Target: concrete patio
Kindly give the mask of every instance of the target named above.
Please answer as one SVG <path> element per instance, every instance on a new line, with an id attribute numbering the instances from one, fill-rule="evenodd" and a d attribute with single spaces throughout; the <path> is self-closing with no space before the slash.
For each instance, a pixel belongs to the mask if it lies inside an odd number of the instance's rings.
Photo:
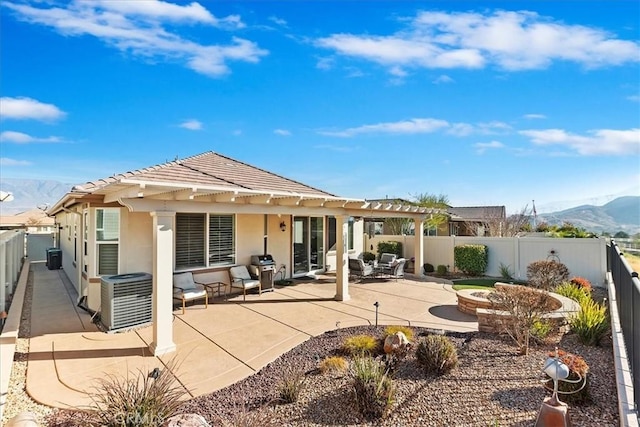
<path id="1" fill-rule="evenodd" d="M 457 312 L 455 292 L 448 285 L 434 281 L 400 280 L 369 280 L 350 284 L 350 301 L 335 302 L 335 279 L 329 275 L 310 281 L 295 280 L 293 284 L 259 295 L 248 295 L 246 301 L 236 294 L 213 300 L 207 308 L 197 303 L 188 306 L 185 315 L 178 309 L 174 311 L 174 340 L 178 351 L 161 357 L 155 357 L 147 350 L 152 338 L 152 327 L 141 327 L 129 332 L 113 333 L 100 332 L 92 322 L 89 314 L 76 306 L 76 295 L 62 270 L 49 270 L 42 264 L 31 264 L 33 290 L 30 346 L 26 390 L 34 400 L 45 405 L 62 408 L 86 406 L 91 402 L 88 393 L 98 384 L 96 380 L 110 374 L 120 376 L 149 372 L 156 367 L 162 368 L 174 357 L 179 365 L 174 374 L 189 396 L 203 395 L 225 387 L 253 374 L 284 353 L 310 338 L 336 328 L 374 324 L 376 316 L 374 302 L 379 302 L 378 323 L 418 326 L 457 331 L 477 331 L 476 317 Z"/>

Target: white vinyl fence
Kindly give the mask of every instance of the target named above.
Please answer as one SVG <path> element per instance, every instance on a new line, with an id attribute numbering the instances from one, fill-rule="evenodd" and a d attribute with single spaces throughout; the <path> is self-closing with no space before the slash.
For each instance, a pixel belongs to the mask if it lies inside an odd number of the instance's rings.
<path id="1" fill-rule="evenodd" d="M 9 230 L 0 232 L 0 312 L 7 310 L 7 305 L 8 298 L 12 296 L 16 286 L 20 272 L 25 251 L 25 233 L 21 230 Z"/>
<path id="2" fill-rule="evenodd" d="M 536 237 L 472 237 L 450 236 L 424 236 L 424 258 L 421 262 L 415 261 L 416 274 L 425 262 L 435 266 L 446 265 L 450 271 L 454 271 L 454 247 L 467 244 L 479 244 L 488 246 L 488 267 L 485 275 L 500 277 L 500 264 L 508 266 L 515 279 L 526 280 L 526 271 L 529 264 L 535 261 L 551 259 L 553 251 L 558 260 L 567 266 L 571 276 L 579 276 L 588 279 L 593 285 L 604 287 L 607 269 L 606 238 L 558 238 Z M 385 241 L 397 241 L 403 243 L 403 256 L 409 259 L 414 256 L 414 236 L 376 235 L 372 237 L 364 236 L 364 251 L 377 253 L 377 243 Z"/>

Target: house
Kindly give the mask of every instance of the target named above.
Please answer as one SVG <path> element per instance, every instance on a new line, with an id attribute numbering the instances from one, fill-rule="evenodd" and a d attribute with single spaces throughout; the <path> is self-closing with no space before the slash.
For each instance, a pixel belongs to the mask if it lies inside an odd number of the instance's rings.
<path id="1" fill-rule="evenodd" d="M 439 213 L 440 216 L 446 215 L 439 224 L 432 227 L 425 226 L 425 235 L 432 236 L 445 236 L 449 235 L 466 236 L 500 236 L 500 225 L 505 223 L 506 217 L 506 206 L 446 207 L 446 213 Z M 413 224 L 409 221 L 379 217 L 365 218 L 365 230 L 370 236 L 378 234 L 413 234 Z M 416 204 L 414 202 L 403 199 L 368 199 L 367 202 L 374 203 L 397 203 L 407 206 Z"/>
<path id="2" fill-rule="evenodd" d="M 250 263 L 252 255 L 271 254 L 283 278 L 309 275 L 317 272 L 336 271 L 336 301 L 349 300 L 347 257 L 360 255 L 363 245 L 363 217 L 408 217 L 416 223 L 415 259 L 423 259 L 422 222 L 432 209 L 389 203 L 368 203 L 363 199 L 343 198 L 214 152 L 207 152 L 191 157 L 121 174 L 75 186 L 47 211 L 54 217 L 58 226 L 63 269 L 81 297 L 85 297 L 90 309 L 100 310 L 100 276 L 138 272 L 151 272 L 153 284 L 153 354 L 160 355 L 174 350 L 172 327 L 172 277 L 175 272 L 189 271 L 207 274 L 225 283 L 229 283 L 228 271 L 231 266 Z"/>
<path id="3" fill-rule="evenodd" d="M 54 231 L 55 223 L 54 218 L 50 217 L 41 209 L 33 209 L 13 215 L 0 215 L 0 230 L 20 229 L 24 230 L 28 233 L 37 233 L 52 232 Z"/>
<path id="4" fill-rule="evenodd" d="M 505 225 L 506 217 L 506 209 L 504 205 L 502 206 L 488 206 L 466 207 L 449 207 L 448 210 L 450 217 L 448 225 L 448 234 L 459 236 L 501 236 L 501 226 Z"/>

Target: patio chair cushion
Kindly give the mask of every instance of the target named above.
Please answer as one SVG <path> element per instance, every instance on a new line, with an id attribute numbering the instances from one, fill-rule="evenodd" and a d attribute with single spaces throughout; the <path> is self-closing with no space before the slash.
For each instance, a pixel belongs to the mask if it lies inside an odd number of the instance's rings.
<path id="1" fill-rule="evenodd" d="M 380 257 L 379 263 L 382 264 L 389 264 L 389 265 L 396 260 L 396 256 L 395 254 L 387 253 L 382 253 Z"/>
<path id="2" fill-rule="evenodd" d="M 184 293 L 185 298 L 190 299 L 187 295 L 191 295 L 195 293 L 198 295 L 202 295 L 206 292 L 204 288 L 196 283 L 193 278 L 193 274 L 190 272 L 183 273 L 178 273 L 174 274 L 173 278 L 173 282 L 174 294 L 179 295 L 183 295 Z"/>

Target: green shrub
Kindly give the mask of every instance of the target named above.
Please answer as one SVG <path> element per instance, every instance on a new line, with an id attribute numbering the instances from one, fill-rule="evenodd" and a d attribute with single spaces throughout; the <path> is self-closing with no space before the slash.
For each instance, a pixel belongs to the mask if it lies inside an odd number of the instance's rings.
<path id="1" fill-rule="evenodd" d="M 176 380 L 172 373 L 178 367 L 173 358 L 167 365 L 165 369 L 161 370 L 156 379 L 141 370 L 134 376 L 119 377 L 114 375 L 108 375 L 103 378 L 99 378 L 95 393 L 91 394 L 92 403 L 90 407 L 92 418 L 87 424 L 94 426 L 123 427 L 136 426 L 149 427 L 162 425 L 168 418 L 175 414 L 181 403 L 181 399 L 185 394 L 185 390 Z"/>
<path id="2" fill-rule="evenodd" d="M 507 280 L 512 280 L 513 278 L 513 273 L 510 268 L 510 265 L 506 265 L 502 263 L 500 263 L 499 268 L 500 274 L 502 279 Z"/>
<path id="3" fill-rule="evenodd" d="M 279 398 L 282 403 L 292 403 L 296 402 L 303 388 L 305 380 L 304 372 L 297 370 L 287 369 L 283 371 L 281 380 L 279 386 Z"/>
<path id="4" fill-rule="evenodd" d="M 396 388 L 382 363 L 370 357 L 356 357 L 353 361 L 351 365 L 350 373 L 353 383 L 355 398 L 357 406 L 363 417 L 368 420 L 372 420 L 384 418 L 387 414 L 394 400 Z"/>
<path id="5" fill-rule="evenodd" d="M 448 270 L 446 265 L 442 265 L 442 264 L 437 266 L 436 271 L 438 275 L 446 275 Z"/>
<path id="6" fill-rule="evenodd" d="M 574 277 L 570 279 L 571 283 L 581 289 L 590 294 L 592 290 L 592 286 L 589 280 L 581 277 Z"/>
<path id="7" fill-rule="evenodd" d="M 423 266 L 423 269 L 425 274 L 434 272 L 435 270 L 433 265 L 429 263 L 425 263 Z"/>
<path id="8" fill-rule="evenodd" d="M 476 276 L 482 275 L 486 270 L 488 262 L 488 249 L 486 245 L 459 245 L 454 248 L 454 266 L 466 274 Z"/>
<path id="9" fill-rule="evenodd" d="M 577 302 L 581 305 L 587 299 L 591 298 L 589 293 L 582 288 L 576 286 L 570 282 L 564 282 L 557 286 L 554 290 L 554 292 L 560 295 L 564 296 L 573 300 Z"/>
<path id="10" fill-rule="evenodd" d="M 579 340 L 582 344 L 597 346 L 603 337 L 608 334 L 610 330 L 607 315 L 606 306 L 601 305 L 589 298 L 583 301 L 579 312 L 571 317 L 569 321 L 571 330 L 576 333 Z"/>
<path id="11" fill-rule="evenodd" d="M 348 362 L 345 358 L 338 356 L 330 356 L 332 357 L 327 357 L 320 362 L 319 368 L 322 373 L 333 372 L 345 372 L 349 366 Z"/>
<path id="12" fill-rule="evenodd" d="M 389 253 L 396 254 L 399 258 L 403 256 L 402 243 L 400 242 L 389 241 L 391 242 L 379 242 L 377 246 L 377 251 L 380 256 L 383 253 Z"/>
<path id="13" fill-rule="evenodd" d="M 456 367 L 458 363 L 457 350 L 449 338 L 439 335 L 429 335 L 420 341 L 416 350 L 416 357 L 418 361 L 424 368 L 427 373 L 443 374 Z"/>
<path id="14" fill-rule="evenodd" d="M 390 325 L 385 328 L 384 333 L 385 338 L 388 336 L 394 335 L 398 332 L 402 332 L 409 341 L 413 341 L 414 336 L 414 332 L 412 328 L 408 326 L 396 325 Z"/>
<path id="15" fill-rule="evenodd" d="M 343 350 L 348 354 L 352 355 L 373 354 L 379 349 L 379 343 L 378 339 L 370 335 L 358 335 L 346 338 L 343 345 Z"/>
<path id="16" fill-rule="evenodd" d="M 548 320 L 542 319 L 535 319 L 531 327 L 530 332 L 531 337 L 540 343 L 544 343 L 554 329 L 553 323 Z"/>
<path id="17" fill-rule="evenodd" d="M 376 255 L 374 253 L 370 252 L 363 252 L 362 254 L 362 258 L 365 263 L 368 263 L 375 260 L 376 259 Z"/>
<path id="18" fill-rule="evenodd" d="M 534 287 L 548 291 L 552 290 L 561 283 L 565 281 L 569 278 L 569 270 L 565 265 L 559 262 L 551 260 L 542 260 L 533 262 L 527 266 L 527 276 L 529 284 Z"/>
<path id="19" fill-rule="evenodd" d="M 569 375 L 567 379 L 575 382 L 559 381 L 558 386 L 558 390 L 560 393 L 560 399 L 564 402 L 574 404 L 585 403 L 590 400 L 589 385 L 589 367 L 585 360 L 580 356 L 560 350 L 558 350 L 558 357 L 569 369 Z M 547 388 L 553 388 L 553 383 L 550 379 L 547 383 Z M 549 357 L 555 357 L 555 351 L 553 351 L 548 354 Z M 577 381 L 582 378 L 584 381 Z"/>

